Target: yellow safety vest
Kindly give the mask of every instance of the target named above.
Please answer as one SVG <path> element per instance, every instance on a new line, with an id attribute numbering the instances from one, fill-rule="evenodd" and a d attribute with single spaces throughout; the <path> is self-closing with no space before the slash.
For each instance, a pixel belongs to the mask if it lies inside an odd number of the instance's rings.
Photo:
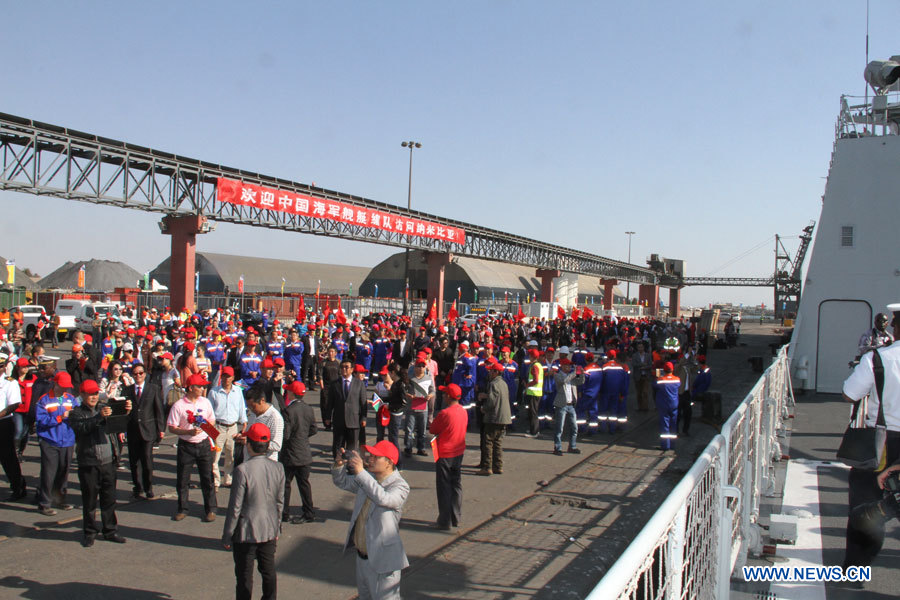
<path id="1" fill-rule="evenodd" d="M 535 364 L 539 367 L 537 379 L 535 384 L 527 388 L 526 389 L 526 394 L 533 396 L 543 396 L 543 386 L 544 370 L 542 365 L 537 362 L 533 362 L 531 369 Z"/>

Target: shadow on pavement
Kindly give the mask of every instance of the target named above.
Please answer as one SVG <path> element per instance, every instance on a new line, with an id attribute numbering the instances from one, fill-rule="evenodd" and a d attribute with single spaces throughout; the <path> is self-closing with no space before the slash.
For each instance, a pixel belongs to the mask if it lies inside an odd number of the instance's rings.
<path id="1" fill-rule="evenodd" d="M 16 576 L 8 576 L 0 579 L 0 587 L 8 588 L 18 593 L 19 597 L 36 600 L 56 600 L 60 598 L 77 598 L 81 600 L 151 600 L 172 599 L 170 595 L 147 590 L 78 582 L 70 582 L 54 584 L 46 584 Z"/>

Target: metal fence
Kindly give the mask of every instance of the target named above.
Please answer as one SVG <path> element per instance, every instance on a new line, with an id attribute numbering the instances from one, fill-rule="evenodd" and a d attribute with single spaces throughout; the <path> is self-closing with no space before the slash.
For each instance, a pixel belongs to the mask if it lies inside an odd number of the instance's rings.
<path id="1" fill-rule="evenodd" d="M 588 596 L 588 600 L 628 599 L 641 600 L 701 598 L 725 598 L 729 596 L 731 574 L 745 563 L 748 552 L 761 552 L 762 538 L 758 521 L 761 496 L 775 494 L 774 463 L 782 458 L 778 435 L 783 432 L 784 421 L 792 411 L 793 397 L 790 382 L 787 347 L 783 347 L 771 365 L 709 444 L 685 476 L 676 486 L 649 521 Z"/>

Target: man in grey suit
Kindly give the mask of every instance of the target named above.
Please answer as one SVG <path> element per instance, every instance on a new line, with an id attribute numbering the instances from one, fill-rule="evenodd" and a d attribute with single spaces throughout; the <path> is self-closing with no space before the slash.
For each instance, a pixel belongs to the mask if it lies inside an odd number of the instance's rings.
<path id="1" fill-rule="evenodd" d="M 357 494 L 343 551 L 352 546 L 357 551 L 356 570 L 356 580 L 360 600 L 376 599 L 381 600 L 400 599 L 400 571 L 409 565 L 399 533 L 399 523 L 404 505 L 409 493 L 409 485 L 395 468 L 400 455 L 397 447 L 389 440 L 383 440 L 374 446 L 364 446 L 366 457 L 365 466 L 358 452 L 351 450 L 337 458 L 332 468 L 332 478 L 337 487 Z"/>
<path id="2" fill-rule="evenodd" d="M 340 448 L 353 449 L 358 448 L 359 435 L 360 429 L 365 427 L 367 405 L 365 383 L 359 378 L 354 376 L 354 364 L 348 359 L 344 359 L 340 366 L 340 378 L 332 383 L 327 395 L 328 399 L 328 406 L 323 409 L 323 420 L 326 427 L 331 426 L 333 434 L 333 442 L 332 447 L 333 457 L 338 458 Z"/>
<path id="3" fill-rule="evenodd" d="M 250 600 L 253 586 L 253 563 L 256 559 L 262 579 L 263 600 L 276 599 L 277 585 L 275 563 L 276 542 L 280 533 L 284 503 L 285 475 L 281 463 L 267 459 L 268 447 L 271 436 L 269 429 L 264 423 L 256 422 L 245 433 L 250 458 L 234 469 L 228 509 L 221 542 L 226 550 L 233 548 L 235 567 L 237 600 Z"/>

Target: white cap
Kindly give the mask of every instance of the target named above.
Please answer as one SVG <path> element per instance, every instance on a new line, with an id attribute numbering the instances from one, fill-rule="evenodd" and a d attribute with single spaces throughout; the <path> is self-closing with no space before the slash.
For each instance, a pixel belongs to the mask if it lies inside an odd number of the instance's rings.
<path id="1" fill-rule="evenodd" d="M 900 303 L 894 303 L 887 305 L 887 309 L 892 312 L 900 312 Z"/>
<path id="2" fill-rule="evenodd" d="M 570 352 L 568 346 L 561 346 L 558 350 L 559 354 L 567 354 L 567 356 Z"/>
<path id="3" fill-rule="evenodd" d="M 133 345 L 130 343 L 124 343 L 122 349 L 124 351 L 133 351 L 134 349 Z"/>
<path id="4" fill-rule="evenodd" d="M 528 347 L 536 347 L 538 346 L 538 342 L 535 340 L 529 340 L 527 344 Z"/>

